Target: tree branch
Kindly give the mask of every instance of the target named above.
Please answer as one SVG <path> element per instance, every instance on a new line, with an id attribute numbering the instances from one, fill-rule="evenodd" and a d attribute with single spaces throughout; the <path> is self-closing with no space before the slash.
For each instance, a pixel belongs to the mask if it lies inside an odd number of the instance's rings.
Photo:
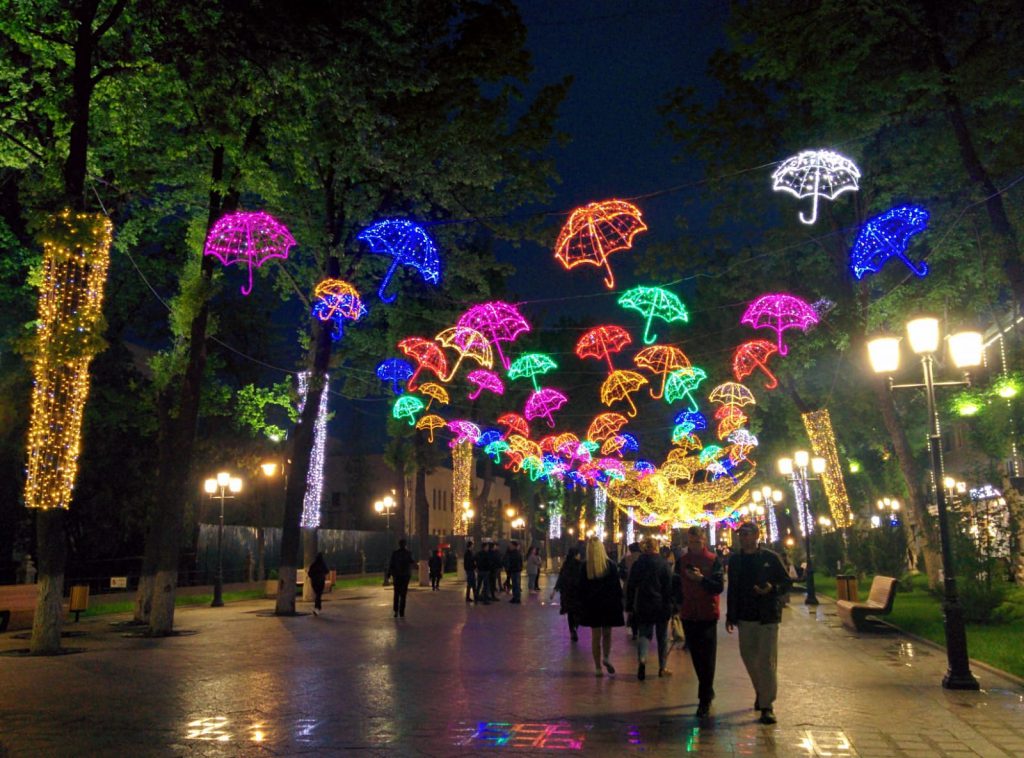
<path id="1" fill-rule="evenodd" d="M 113 26 L 126 8 L 128 0 L 118 0 L 118 1 L 107 16 L 93 32 L 93 40 L 96 42 Z"/>

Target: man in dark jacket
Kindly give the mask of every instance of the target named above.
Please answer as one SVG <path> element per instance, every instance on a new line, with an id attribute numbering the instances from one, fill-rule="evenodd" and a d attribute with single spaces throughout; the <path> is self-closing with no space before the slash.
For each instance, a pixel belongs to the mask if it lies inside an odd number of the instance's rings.
<path id="1" fill-rule="evenodd" d="M 672 577 L 666 561 L 660 556 L 654 539 L 649 537 L 641 542 L 642 552 L 632 565 L 628 576 L 626 592 L 626 607 L 637 625 L 638 635 L 637 653 L 638 659 L 638 679 L 642 681 L 646 675 L 646 659 L 649 644 L 653 636 L 657 637 L 659 669 L 659 677 L 671 675 L 667 669 L 668 641 L 667 626 L 672 614 Z"/>
<path id="2" fill-rule="evenodd" d="M 385 579 L 385 583 L 391 578 L 393 586 L 393 617 L 404 617 L 409 583 L 411 578 L 412 568 L 415 564 L 411 554 L 406 548 L 406 539 L 400 539 L 398 543 L 399 547 L 392 553 Z"/>
<path id="3" fill-rule="evenodd" d="M 485 541 L 475 556 L 476 566 L 476 571 L 477 593 L 480 601 L 485 604 L 489 604 L 491 595 L 490 576 L 490 557 L 489 544 Z"/>
<path id="4" fill-rule="evenodd" d="M 679 581 L 677 585 L 679 594 L 677 601 L 685 636 L 699 684 L 697 718 L 707 718 L 714 695 L 713 685 L 716 667 L 717 645 L 717 624 L 720 616 L 719 597 L 724 587 L 724 578 L 722 565 L 716 554 L 707 550 L 703 528 L 693 525 L 687 532 L 687 549 L 677 561 L 675 569 Z"/>
<path id="5" fill-rule="evenodd" d="M 730 634 L 738 626 L 740 654 L 756 692 L 755 709 L 761 711 L 761 724 L 776 724 L 773 706 L 777 693 L 777 662 L 778 634 L 783 605 L 782 600 L 789 591 L 791 581 L 779 557 L 773 552 L 758 546 L 759 527 L 750 522 L 744 522 L 738 529 L 740 551 L 731 555 L 728 567 L 727 613 L 726 628 Z"/>
<path id="6" fill-rule="evenodd" d="M 463 562 L 466 578 L 466 602 L 478 602 L 478 596 L 476 582 L 476 558 L 473 552 L 473 545 L 472 541 L 467 541 L 466 550 L 464 554 Z"/>
<path id="7" fill-rule="evenodd" d="M 523 558 L 517 541 L 514 540 L 510 542 L 505 555 L 505 568 L 511 583 L 512 598 L 510 602 L 514 604 L 521 604 L 521 575 L 523 567 Z"/>

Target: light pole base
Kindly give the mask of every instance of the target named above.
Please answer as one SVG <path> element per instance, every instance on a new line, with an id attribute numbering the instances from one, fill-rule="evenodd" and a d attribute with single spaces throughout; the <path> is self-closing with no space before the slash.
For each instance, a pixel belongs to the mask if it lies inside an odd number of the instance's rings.
<path id="1" fill-rule="evenodd" d="M 970 671 L 965 673 L 955 674 L 948 670 L 942 681 L 942 685 L 944 689 L 976 691 L 980 690 L 980 684 Z"/>

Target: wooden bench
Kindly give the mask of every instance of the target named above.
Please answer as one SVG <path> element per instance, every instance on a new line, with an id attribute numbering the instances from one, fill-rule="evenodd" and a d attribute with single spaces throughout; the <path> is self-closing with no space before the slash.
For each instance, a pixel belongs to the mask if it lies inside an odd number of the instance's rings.
<path id="1" fill-rule="evenodd" d="M 845 600 L 840 600 L 836 603 L 838 615 L 845 626 L 860 631 L 864 630 L 868 627 L 867 616 L 882 616 L 891 613 L 895 597 L 897 580 L 893 577 L 875 576 L 872 582 L 867 602 L 856 602 Z"/>

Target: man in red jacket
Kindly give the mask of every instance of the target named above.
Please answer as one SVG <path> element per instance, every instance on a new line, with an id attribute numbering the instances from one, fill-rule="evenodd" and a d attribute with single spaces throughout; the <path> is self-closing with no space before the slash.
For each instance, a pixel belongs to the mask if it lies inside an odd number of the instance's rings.
<path id="1" fill-rule="evenodd" d="M 707 549 L 703 529 L 693 525 L 687 532 L 687 551 L 676 563 L 675 571 L 680 577 L 680 614 L 687 644 L 698 679 L 698 696 L 699 704 L 696 716 L 701 719 L 707 718 L 714 695 L 713 683 L 715 674 L 717 650 L 717 626 L 720 615 L 719 606 L 719 597 L 724 587 L 723 565 L 715 554 Z"/>

